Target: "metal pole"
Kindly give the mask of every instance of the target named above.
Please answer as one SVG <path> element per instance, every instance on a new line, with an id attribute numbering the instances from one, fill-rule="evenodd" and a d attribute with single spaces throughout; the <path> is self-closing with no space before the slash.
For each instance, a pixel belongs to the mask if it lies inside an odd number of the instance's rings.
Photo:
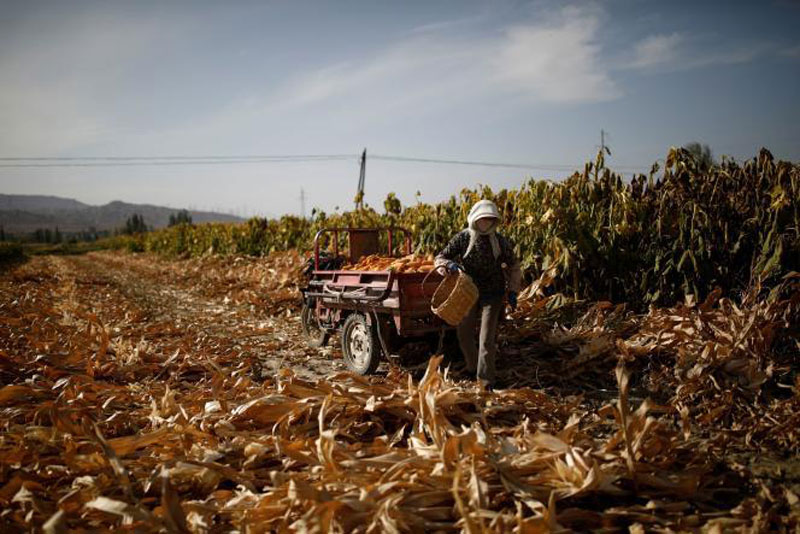
<path id="1" fill-rule="evenodd" d="M 360 167 L 360 171 L 357 194 L 356 197 L 356 208 L 359 209 L 363 208 L 363 202 L 365 183 L 365 176 L 366 162 L 367 152 L 366 148 L 362 152 Z"/>

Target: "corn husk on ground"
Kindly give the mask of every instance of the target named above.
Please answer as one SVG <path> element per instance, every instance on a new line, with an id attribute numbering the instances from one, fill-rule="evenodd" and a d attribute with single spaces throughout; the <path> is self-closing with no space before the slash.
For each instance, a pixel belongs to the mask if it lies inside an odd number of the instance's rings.
<path id="1" fill-rule="evenodd" d="M 785 278 L 770 297 L 734 302 L 714 297 L 637 315 L 609 303 L 565 302 L 556 296 L 524 298 L 501 348 L 501 390 L 487 393 L 469 381 L 455 380 L 439 355 L 431 358 L 423 374 L 412 375 L 394 367 L 371 379 L 318 367 L 319 354 L 304 347 L 294 308 L 271 296 L 297 288 L 293 275 L 259 292 L 261 274 L 303 265 L 299 255 L 279 255 L 263 260 L 210 259 L 173 261 L 113 254 L 97 254 L 82 258 L 37 258 L 0 277 L 0 414 L 0 523 L 4 530 L 186 532 L 339 532 L 796 531 L 798 524 L 797 418 L 800 408 L 796 342 L 800 296 L 796 274 Z"/>

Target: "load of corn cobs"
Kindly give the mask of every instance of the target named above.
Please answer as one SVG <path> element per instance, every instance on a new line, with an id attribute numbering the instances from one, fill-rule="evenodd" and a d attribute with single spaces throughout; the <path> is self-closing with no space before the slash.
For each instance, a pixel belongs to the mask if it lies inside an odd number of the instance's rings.
<path id="1" fill-rule="evenodd" d="M 411 254 L 400 258 L 396 258 L 377 255 L 371 255 L 363 257 L 356 263 L 351 265 L 345 265 L 342 270 L 367 271 L 392 271 L 402 273 L 427 273 L 434 269 L 433 257 L 429 255 L 425 256 Z"/>

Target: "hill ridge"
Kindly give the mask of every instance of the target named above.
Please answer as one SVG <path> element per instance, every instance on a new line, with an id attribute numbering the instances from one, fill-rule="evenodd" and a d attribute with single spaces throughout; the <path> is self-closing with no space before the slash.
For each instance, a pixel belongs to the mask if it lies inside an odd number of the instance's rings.
<path id="1" fill-rule="evenodd" d="M 101 205 L 90 205 L 74 199 L 48 195 L 22 195 L 0 194 L 0 224 L 6 233 L 15 234 L 24 234 L 33 232 L 39 228 L 58 228 L 62 233 L 81 232 L 91 229 L 98 231 L 111 231 L 124 225 L 127 218 L 136 213 L 144 217 L 146 225 L 160 228 L 168 225 L 170 216 L 183 209 L 149 204 L 136 204 L 117 200 Z M 242 222 L 243 218 L 233 215 L 211 211 L 187 209 L 195 223 L 213 222 Z"/>

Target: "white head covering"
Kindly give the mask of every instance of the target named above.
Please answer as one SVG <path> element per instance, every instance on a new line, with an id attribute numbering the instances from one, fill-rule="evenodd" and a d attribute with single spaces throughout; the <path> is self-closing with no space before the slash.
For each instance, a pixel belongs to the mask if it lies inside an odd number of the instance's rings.
<path id="1" fill-rule="evenodd" d="M 468 256 L 473 249 L 479 235 L 487 235 L 490 241 L 495 259 L 501 254 L 499 242 L 495 231 L 499 223 L 500 215 L 497 207 L 491 200 L 482 200 L 473 205 L 468 216 L 468 226 L 470 234 L 470 240 L 464 257 Z M 491 218 L 496 219 L 494 223 L 487 231 L 480 231 L 475 223 L 482 218 Z"/>

